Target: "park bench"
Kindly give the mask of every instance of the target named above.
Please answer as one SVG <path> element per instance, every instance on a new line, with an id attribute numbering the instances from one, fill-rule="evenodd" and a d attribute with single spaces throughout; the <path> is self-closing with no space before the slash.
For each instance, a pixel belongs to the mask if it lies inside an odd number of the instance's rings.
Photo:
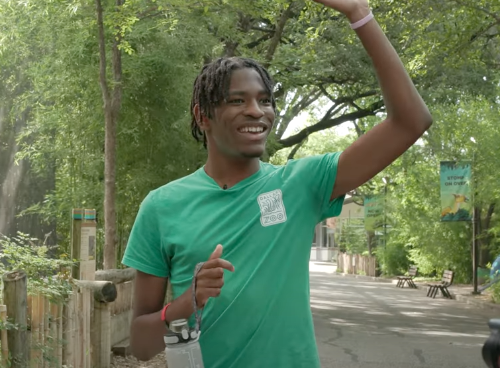
<path id="1" fill-rule="evenodd" d="M 413 278 L 416 277 L 417 273 L 417 267 L 415 266 L 411 266 L 408 272 L 408 276 L 399 276 L 397 277 L 398 281 L 396 286 L 399 287 L 403 288 L 406 283 L 410 288 L 417 288 L 417 287 L 413 281 Z"/>
<path id="2" fill-rule="evenodd" d="M 452 299 L 452 297 L 448 290 L 448 287 L 452 285 L 453 281 L 454 274 L 453 271 L 448 270 L 444 270 L 441 282 L 437 283 L 433 283 L 427 284 L 428 288 L 427 296 L 430 297 L 435 298 L 435 295 L 436 297 L 438 291 L 441 291 L 442 295 L 447 298 Z"/>

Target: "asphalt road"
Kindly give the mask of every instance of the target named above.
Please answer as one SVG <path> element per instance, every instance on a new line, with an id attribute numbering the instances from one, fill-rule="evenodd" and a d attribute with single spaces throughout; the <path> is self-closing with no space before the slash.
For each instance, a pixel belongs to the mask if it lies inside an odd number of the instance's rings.
<path id="1" fill-rule="evenodd" d="M 500 312 L 487 309 L 482 309 L 452 300 L 427 298 L 424 291 L 409 289 L 400 289 L 394 285 L 339 276 L 332 273 L 332 267 L 313 265 L 311 269 L 311 303 L 315 324 L 317 343 L 323 368 L 486 368 L 481 356 L 482 345 L 489 335 L 488 319 L 500 317 Z"/>

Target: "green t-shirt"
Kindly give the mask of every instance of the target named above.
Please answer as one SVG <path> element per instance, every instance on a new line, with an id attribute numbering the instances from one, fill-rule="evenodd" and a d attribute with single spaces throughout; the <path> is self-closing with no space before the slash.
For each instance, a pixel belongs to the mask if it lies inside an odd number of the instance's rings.
<path id="1" fill-rule="evenodd" d="M 345 197 L 330 200 L 336 177 L 339 152 L 289 161 L 284 167 L 261 162 L 259 171 L 227 190 L 222 189 L 206 173 L 203 168 L 184 178 L 174 181 L 151 192 L 142 203 L 133 228 L 123 260 L 125 265 L 155 276 L 170 278 L 175 299 L 191 286 L 194 267 L 199 262 L 206 261 L 219 243 L 225 248 L 222 257 L 235 265 L 234 273 L 225 271 L 223 288 L 219 297 L 209 299 L 203 311 L 200 343 L 206 368 L 320 368 L 309 298 L 309 261 L 315 226 L 324 219 L 339 215 Z"/>

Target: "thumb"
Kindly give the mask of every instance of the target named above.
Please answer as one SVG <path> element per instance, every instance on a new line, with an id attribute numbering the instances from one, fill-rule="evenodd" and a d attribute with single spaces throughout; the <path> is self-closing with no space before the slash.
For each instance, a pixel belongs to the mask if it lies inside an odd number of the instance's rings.
<path id="1" fill-rule="evenodd" d="M 216 259 L 221 257 L 223 252 L 223 248 L 221 244 L 219 244 L 210 256 L 209 260 L 211 260 Z"/>

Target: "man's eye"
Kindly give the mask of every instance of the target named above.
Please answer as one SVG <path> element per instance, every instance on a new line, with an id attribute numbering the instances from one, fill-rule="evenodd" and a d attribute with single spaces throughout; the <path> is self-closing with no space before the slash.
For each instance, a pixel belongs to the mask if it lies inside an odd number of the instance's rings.
<path id="1" fill-rule="evenodd" d="M 234 99 L 227 102 L 230 102 L 228 103 L 235 104 L 239 104 L 245 102 L 241 99 Z"/>
<path id="2" fill-rule="evenodd" d="M 265 98 L 261 100 L 261 103 L 266 104 L 271 104 L 271 99 L 267 98 Z"/>

